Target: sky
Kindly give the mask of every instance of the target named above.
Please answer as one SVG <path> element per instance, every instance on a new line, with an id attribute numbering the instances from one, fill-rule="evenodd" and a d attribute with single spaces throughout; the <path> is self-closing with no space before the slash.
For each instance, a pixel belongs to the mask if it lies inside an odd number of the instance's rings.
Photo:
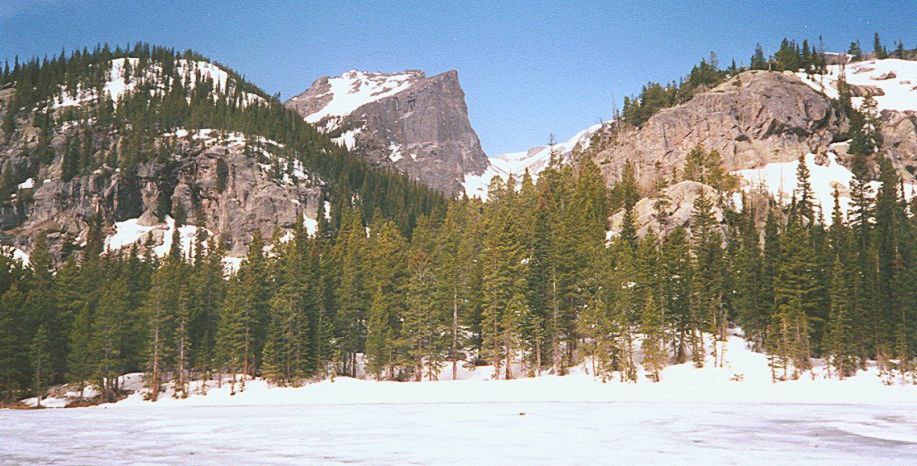
<path id="1" fill-rule="evenodd" d="M 874 32 L 878 32 L 889 49 L 900 38 L 908 48 L 917 48 L 917 6 L 912 2 L 879 1 L 857 2 L 833 1 L 627 2 L 605 1 L 522 2 L 422 1 L 204 1 L 0 0 L 0 61 L 93 46 L 98 43 L 123 44 L 141 41 L 182 49 L 191 48 L 238 71 L 266 91 L 286 99 L 306 89 L 317 78 L 354 69 L 389 72 L 418 68 L 431 75 L 456 68 L 466 96 L 470 119 L 488 156 L 545 144 L 552 133 L 561 141 L 611 115 L 613 102 L 620 106 L 624 96 L 636 94 L 646 81 L 675 81 L 712 50 L 725 67 L 732 59 L 745 64 L 759 42 L 770 55 L 783 37 L 814 42 L 821 35 L 828 50 L 843 50 L 857 38 L 870 51 Z"/>

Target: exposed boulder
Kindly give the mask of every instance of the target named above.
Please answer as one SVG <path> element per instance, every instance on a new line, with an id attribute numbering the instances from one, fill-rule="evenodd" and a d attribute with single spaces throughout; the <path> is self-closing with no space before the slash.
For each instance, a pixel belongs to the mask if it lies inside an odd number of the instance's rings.
<path id="1" fill-rule="evenodd" d="M 635 204 L 634 211 L 634 221 L 639 237 L 652 230 L 657 236 L 661 236 L 679 226 L 690 227 L 690 223 L 693 212 L 693 203 L 703 189 L 709 198 L 714 201 L 713 215 L 720 222 L 723 217 L 723 211 L 716 201 L 720 194 L 711 186 L 694 181 L 686 180 L 669 186 L 665 191 L 669 204 L 667 209 L 668 217 L 664 223 L 660 223 L 656 217 L 656 205 L 659 198 L 644 197 Z M 622 229 L 624 213 L 622 208 L 610 218 L 610 230 L 618 232 Z"/>
<path id="2" fill-rule="evenodd" d="M 917 179 L 917 112 L 911 111 L 904 111 L 886 110 L 881 113 L 881 120 L 882 150 L 895 166 L 904 178 L 912 180 Z"/>

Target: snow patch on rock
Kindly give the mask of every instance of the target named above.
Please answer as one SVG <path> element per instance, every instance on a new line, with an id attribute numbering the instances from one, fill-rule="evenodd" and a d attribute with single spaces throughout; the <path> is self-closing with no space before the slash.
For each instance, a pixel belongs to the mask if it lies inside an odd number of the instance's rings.
<path id="1" fill-rule="evenodd" d="M 21 183 L 17 186 L 19 190 L 27 189 L 31 189 L 35 187 L 35 183 L 33 178 L 28 178 L 28 179 Z"/>
<path id="2" fill-rule="evenodd" d="M 395 94 L 408 88 L 422 76 L 417 72 L 409 72 L 394 74 L 375 73 L 365 71 L 351 70 L 337 77 L 328 79 L 330 89 L 325 95 L 330 94 L 332 98 L 323 108 L 305 117 L 307 123 L 316 123 L 328 117 L 342 117 L 348 115 L 361 106 Z"/>

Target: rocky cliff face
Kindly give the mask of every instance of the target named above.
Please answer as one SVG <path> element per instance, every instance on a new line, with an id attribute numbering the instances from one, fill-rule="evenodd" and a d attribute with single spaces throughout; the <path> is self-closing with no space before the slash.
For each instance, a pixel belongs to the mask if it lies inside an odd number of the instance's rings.
<path id="1" fill-rule="evenodd" d="M 488 166 L 487 158 L 469 121 L 463 91 L 459 83 L 457 72 L 453 70 L 429 78 L 417 70 L 393 75 L 352 71 L 335 78 L 321 78 L 303 93 L 290 99 L 285 105 L 298 111 L 308 121 L 375 165 L 393 167 L 437 190 L 453 195 L 461 194 L 465 175 L 481 175 Z"/>
<path id="2" fill-rule="evenodd" d="M 246 85 L 233 73 L 205 60 L 176 59 L 168 66 L 154 59 L 141 68 L 139 58 L 118 58 L 98 65 L 98 75 L 106 80 L 100 87 L 80 86 L 45 89 L 51 96 L 48 102 L 24 108 L 15 96 L 14 85 L 0 90 L 0 119 L 14 114 L 12 132 L 0 134 L 0 244 L 29 253 L 37 236 L 45 233 L 53 253 L 85 244 L 89 224 L 96 215 L 102 215 L 108 249 L 121 249 L 137 243 L 159 255 L 167 253 L 176 216 L 181 222 L 182 245 L 186 253 L 195 232 L 205 230 L 220 241 L 229 256 L 241 256 L 257 231 L 268 240 L 279 229 L 292 228 L 301 214 L 313 226 L 324 186 L 315 174 L 306 172 L 294 150 L 264 138 L 204 129 L 190 131 L 179 129 L 163 134 L 145 131 L 142 137 L 130 130 L 139 122 L 118 114 L 120 126 L 100 123 L 95 112 L 107 97 L 113 109 L 139 91 L 153 95 L 165 92 L 167 81 L 190 96 L 197 86 L 207 86 L 210 99 L 224 99 L 237 108 L 268 102 L 253 85 Z M 136 165 L 118 162 L 132 155 L 139 161 Z M 65 161 L 68 157 L 72 168 L 65 170 Z"/>
<path id="3" fill-rule="evenodd" d="M 304 172 L 298 162 L 275 161 L 281 152 L 278 145 L 259 139 L 257 149 L 246 151 L 243 136 L 239 134 L 221 135 L 214 131 L 203 130 L 189 134 L 185 131 L 163 137 L 161 141 L 170 144 L 169 160 L 143 163 L 134 175 L 125 176 L 116 169 L 104 168 L 65 182 L 62 178 L 62 157 L 58 154 L 52 163 L 41 167 L 36 175 L 21 183 L 10 201 L 0 205 L 0 242 L 28 252 L 39 233 L 46 233 L 53 252 L 59 252 L 69 244 L 85 243 L 89 223 L 98 211 L 104 218 L 108 246 L 117 249 L 136 243 L 162 254 L 169 250 L 162 246 L 172 239 L 165 233 L 171 226 L 172 217 L 182 211 L 191 230 L 203 229 L 218 237 L 230 256 L 241 256 L 255 233 L 269 239 L 278 229 L 292 228 L 299 214 L 314 220 L 321 197 L 321 182 Z M 29 161 L 23 149 L 31 145 L 24 139 L 18 139 L 0 150 L 4 170 L 17 166 L 27 166 Z M 57 154 L 63 151 L 64 135 L 60 133 L 51 144 Z M 119 143 L 118 136 L 112 136 L 105 145 L 116 147 Z M 276 166 L 288 166 L 289 170 L 276 170 Z"/>
<path id="4" fill-rule="evenodd" d="M 621 128 L 604 136 L 604 140 L 594 157 L 609 181 L 616 180 L 627 159 L 635 164 L 639 180 L 643 186 L 648 186 L 653 178 L 657 160 L 668 170 L 683 167 L 686 153 L 698 144 L 720 151 L 727 169 L 733 170 L 758 166 L 770 162 L 795 160 L 799 155 L 811 152 L 823 153 L 845 123 L 832 106 L 829 98 L 813 89 L 792 75 L 761 71 L 747 71 L 681 105 L 660 111 L 639 128 Z"/>

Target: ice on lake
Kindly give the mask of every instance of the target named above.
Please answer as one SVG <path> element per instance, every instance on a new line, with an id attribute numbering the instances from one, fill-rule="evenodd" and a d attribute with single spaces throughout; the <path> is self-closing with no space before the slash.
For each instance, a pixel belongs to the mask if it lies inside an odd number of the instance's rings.
<path id="1" fill-rule="evenodd" d="M 505 403 L 416 403 L 329 405 L 144 406 L 110 409 L 104 407 L 32 411 L 0 411 L 0 464 L 66 463 L 71 464 L 324 464 L 347 463 L 382 464 L 438 464 L 731 463 L 832 463 L 866 464 L 887 463 L 917 464 L 917 413 L 891 405 L 845 405 L 639 402 L 513 402 Z"/>

